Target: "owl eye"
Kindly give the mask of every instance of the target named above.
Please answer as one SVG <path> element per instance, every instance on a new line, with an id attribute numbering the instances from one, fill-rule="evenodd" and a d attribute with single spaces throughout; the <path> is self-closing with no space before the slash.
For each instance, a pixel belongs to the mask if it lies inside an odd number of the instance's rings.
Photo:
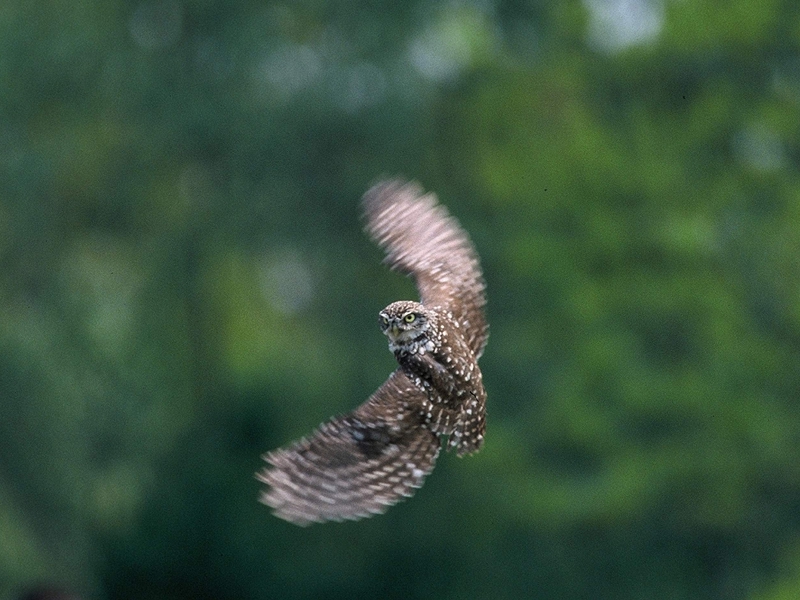
<path id="1" fill-rule="evenodd" d="M 389 319 L 387 317 L 383 316 L 381 318 L 381 323 L 383 327 L 388 327 L 389 323 Z"/>
<path id="2" fill-rule="evenodd" d="M 403 318 L 406 323 L 413 323 L 416 319 L 416 315 L 413 313 L 408 313 L 410 314 L 406 314 Z"/>

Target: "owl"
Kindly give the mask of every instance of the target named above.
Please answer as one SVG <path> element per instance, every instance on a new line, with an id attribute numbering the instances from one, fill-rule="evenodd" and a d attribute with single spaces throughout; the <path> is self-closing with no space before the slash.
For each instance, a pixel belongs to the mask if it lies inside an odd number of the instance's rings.
<path id="1" fill-rule="evenodd" d="M 398 181 L 379 182 L 364 195 L 363 204 L 367 233 L 385 252 L 389 267 L 415 278 L 421 301 L 395 301 L 379 312 L 379 325 L 399 366 L 367 401 L 351 412 L 325 422 L 308 437 L 263 456 L 268 465 L 255 476 L 267 486 L 259 500 L 272 508 L 276 516 L 299 525 L 330 521 L 353 520 L 385 512 L 389 506 L 415 493 L 433 468 L 441 447 L 452 448 L 460 456 L 478 451 L 484 443 L 486 396 L 478 363 L 489 335 L 485 314 L 485 285 L 475 249 L 466 232 L 431 193 L 425 194 L 417 184 Z"/>

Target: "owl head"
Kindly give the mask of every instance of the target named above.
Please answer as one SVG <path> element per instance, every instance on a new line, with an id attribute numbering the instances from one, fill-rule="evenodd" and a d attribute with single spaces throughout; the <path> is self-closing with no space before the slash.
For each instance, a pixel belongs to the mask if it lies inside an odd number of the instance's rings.
<path id="1" fill-rule="evenodd" d="M 399 301 L 391 304 L 379 313 L 379 321 L 381 329 L 388 338 L 392 344 L 404 344 L 415 340 L 427 332 L 429 325 L 428 313 L 424 306 L 418 302 L 408 301 Z"/>

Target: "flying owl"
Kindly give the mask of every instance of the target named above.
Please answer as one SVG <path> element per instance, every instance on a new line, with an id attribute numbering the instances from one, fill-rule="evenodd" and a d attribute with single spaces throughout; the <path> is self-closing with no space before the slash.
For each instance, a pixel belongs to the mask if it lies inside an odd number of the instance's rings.
<path id="1" fill-rule="evenodd" d="M 259 500 L 272 508 L 276 516 L 302 526 L 317 522 L 351 520 L 378 514 L 405 497 L 410 497 L 432 470 L 443 442 L 460 456 L 479 450 L 484 443 L 486 395 L 478 362 L 487 341 L 488 329 L 484 313 L 485 286 L 476 252 L 466 232 L 431 193 L 426 194 L 416 184 L 390 180 L 372 187 L 363 198 L 367 234 L 384 250 L 389 267 L 414 277 L 422 301 L 396 301 L 379 312 L 379 323 L 399 366 L 366 402 L 348 414 L 331 419 L 306 438 L 263 456 L 268 465 L 255 476 L 268 485 Z"/>

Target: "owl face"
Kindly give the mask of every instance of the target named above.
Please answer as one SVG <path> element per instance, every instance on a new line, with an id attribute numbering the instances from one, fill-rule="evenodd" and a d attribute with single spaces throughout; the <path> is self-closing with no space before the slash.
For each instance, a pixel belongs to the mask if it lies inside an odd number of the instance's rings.
<path id="1" fill-rule="evenodd" d="M 427 312 L 421 303 L 406 301 L 400 301 L 389 305 L 379 313 L 379 321 L 381 329 L 388 338 L 392 344 L 404 344 L 419 338 L 427 332 L 429 325 Z"/>

